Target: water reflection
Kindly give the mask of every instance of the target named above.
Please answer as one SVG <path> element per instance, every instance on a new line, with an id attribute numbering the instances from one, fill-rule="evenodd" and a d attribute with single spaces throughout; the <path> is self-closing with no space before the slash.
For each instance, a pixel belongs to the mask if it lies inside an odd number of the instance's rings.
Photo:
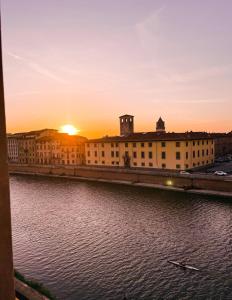
<path id="1" fill-rule="evenodd" d="M 11 188 L 13 223 L 14 258 L 16 267 L 24 274 L 45 283 L 59 299 L 71 300 L 122 299 L 125 294 L 131 299 L 212 299 L 232 299 L 231 282 L 228 275 L 232 273 L 231 256 L 231 218 L 232 206 L 230 202 L 222 199 L 189 194 L 161 191 L 138 187 L 133 187 L 101 183 L 72 181 L 67 179 L 21 176 L 12 176 L 11 181 Z M 184 260 L 201 269 L 200 273 L 185 271 L 167 263 L 168 259 Z"/>

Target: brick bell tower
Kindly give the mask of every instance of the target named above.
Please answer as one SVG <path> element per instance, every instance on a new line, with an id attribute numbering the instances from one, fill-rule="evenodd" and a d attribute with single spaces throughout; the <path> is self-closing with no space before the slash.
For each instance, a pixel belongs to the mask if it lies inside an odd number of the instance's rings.
<path id="1" fill-rule="evenodd" d="M 125 114 L 127 115 L 123 115 L 119 117 L 120 121 L 120 135 L 124 135 L 125 136 L 133 133 L 134 131 L 134 116 L 130 115 L 129 115 Z"/>

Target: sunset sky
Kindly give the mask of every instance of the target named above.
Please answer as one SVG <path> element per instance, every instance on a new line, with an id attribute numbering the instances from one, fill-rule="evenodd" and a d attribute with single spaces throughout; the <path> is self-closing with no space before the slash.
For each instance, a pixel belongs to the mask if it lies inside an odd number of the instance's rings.
<path id="1" fill-rule="evenodd" d="M 80 130 L 80 134 L 89 137 L 99 137 L 106 134 L 119 134 L 118 116 L 125 113 L 135 115 L 135 131 L 154 131 L 156 120 L 161 116 L 166 122 L 166 131 L 184 131 L 188 130 L 207 131 L 232 131 L 232 0 L 226 0 L 100 0 L 2 0 L 2 25 L 6 107 L 8 132 L 12 132 L 48 128 L 58 128 L 64 124 L 72 124 Z"/>

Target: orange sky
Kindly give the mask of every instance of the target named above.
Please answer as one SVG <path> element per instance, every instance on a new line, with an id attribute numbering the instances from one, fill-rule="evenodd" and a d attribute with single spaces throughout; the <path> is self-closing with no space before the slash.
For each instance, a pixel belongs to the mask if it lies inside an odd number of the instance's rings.
<path id="1" fill-rule="evenodd" d="M 208 1 L 170 1 L 165 4 L 160 0 L 126 1 L 100 0 L 91 4 L 78 0 L 69 2 L 50 0 L 44 9 L 43 1 L 15 0 L 2 0 L 3 51 L 7 124 L 8 133 L 45 128 L 59 129 L 62 124 L 72 124 L 80 130 L 80 134 L 89 137 L 100 137 L 107 134 L 112 135 L 119 133 L 118 115 L 131 114 L 135 116 L 135 131 L 152 131 L 155 127 L 155 123 L 160 116 L 166 121 L 167 131 L 232 131 L 231 113 L 232 109 L 232 37 L 231 33 L 232 21 L 230 13 L 232 9 L 232 2 L 226 0 L 224 4 Z"/>

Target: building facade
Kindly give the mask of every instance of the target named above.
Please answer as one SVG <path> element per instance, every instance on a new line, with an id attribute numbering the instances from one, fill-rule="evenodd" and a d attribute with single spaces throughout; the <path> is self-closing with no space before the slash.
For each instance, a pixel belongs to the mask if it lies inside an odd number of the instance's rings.
<path id="1" fill-rule="evenodd" d="M 64 133 L 60 133 L 53 129 L 45 129 L 41 130 L 28 132 L 12 135 L 8 135 L 8 150 L 9 162 L 15 163 L 26 164 L 60 165 L 58 164 L 66 165 L 81 165 L 85 163 L 85 148 L 84 143 L 88 140 L 84 137 L 78 136 L 70 136 Z"/>
<path id="2" fill-rule="evenodd" d="M 85 148 L 84 144 L 87 139 L 83 137 L 79 136 L 70 136 L 66 134 L 61 133 L 57 133 L 52 136 L 45 136 L 39 137 L 36 141 L 36 164 L 63 165 L 81 165 L 85 163 Z"/>
<path id="3" fill-rule="evenodd" d="M 8 160 L 10 162 L 14 163 L 18 163 L 19 157 L 19 143 L 20 135 L 14 134 L 8 134 L 7 136 Z"/>
<path id="4" fill-rule="evenodd" d="M 232 132 L 228 132 L 230 133 L 213 133 L 212 135 L 215 141 L 215 157 L 218 157 L 223 156 L 228 154 L 232 154 Z"/>
<path id="5" fill-rule="evenodd" d="M 214 140 L 208 133 L 200 132 L 170 133 L 166 133 L 164 126 L 160 126 L 156 132 L 152 132 L 136 133 L 132 132 L 127 134 L 113 137 L 106 137 L 99 139 L 95 139 L 89 140 L 86 144 L 85 154 L 86 156 L 86 165 L 101 166 L 135 167 L 179 170 L 185 170 L 200 167 L 214 163 Z M 124 116 L 120 117 L 120 127 L 123 122 L 121 121 Z M 127 114 L 126 118 L 130 118 Z M 122 133 L 122 127 L 120 131 Z"/>

